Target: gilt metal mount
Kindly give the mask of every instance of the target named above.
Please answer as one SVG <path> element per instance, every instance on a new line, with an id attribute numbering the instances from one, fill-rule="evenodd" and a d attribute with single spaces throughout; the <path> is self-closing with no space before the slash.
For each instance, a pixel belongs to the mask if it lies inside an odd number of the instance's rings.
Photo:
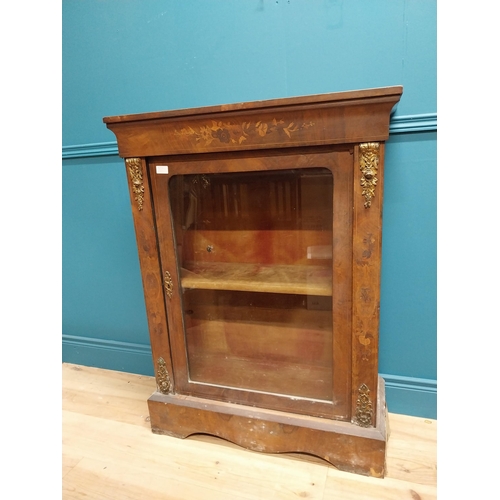
<path id="1" fill-rule="evenodd" d="M 131 184 L 132 190 L 134 194 L 134 198 L 138 205 L 138 209 L 141 210 L 143 209 L 144 196 L 144 189 L 142 169 L 141 162 L 140 158 L 126 158 L 125 161 L 129 175 Z"/>
<path id="2" fill-rule="evenodd" d="M 367 385 L 363 383 L 358 390 L 358 396 L 356 404 L 356 410 L 353 422 L 362 427 L 370 427 L 372 422 L 373 413 L 373 409 L 369 394 L 371 393 Z"/>
<path id="3" fill-rule="evenodd" d="M 161 393 L 165 394 L 169 393 L 171 388 L 171 384 L 170 380 L 166 366 L 165 360 L 160 356 L 157 363 L 157 377 L 156 377 L 158 389 Z"/>
<path id="4" fill-rule="evenodd" d="M 173 282 L 170 274 L 167 270 L 164 275 L 164 285 L 166 292 L 167 296 L 171 299 L 173 295 Z"/>
<path id="5" fill-rule="evenodd" d="M 359 145 L 360 151 L 360 169 L 362 173 L 362 177 L 360 183 L 363 189 L 361 194 L 365 197 L 365 202 L 364 204 L 365 208 L 369 208 L 375 195 L 375 187 L 378 181 L 376 176 L 378 171 L 379 161 L 379 155 L 380 147 L 379 143 L 363 143 Z"/>

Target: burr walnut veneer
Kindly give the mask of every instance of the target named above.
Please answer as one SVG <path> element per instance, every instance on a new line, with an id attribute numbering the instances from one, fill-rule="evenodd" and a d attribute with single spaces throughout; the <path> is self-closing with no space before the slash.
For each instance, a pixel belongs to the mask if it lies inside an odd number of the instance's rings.
<path id="1" fill-rule="evenodd" d="M 157 386 L 157 391 L 148 399 L 152 431 L 182 438 L 199 432 L 219 436 L 249 449 L 270 452 L 301 452 L 318 455 L 342 470 L 383 477 L 387 436 L 384 382 L 378 375 L 378 344 L 384 143 L 388 137 L 390 113 L 402 94 L 401 86 L 236 104 L 103 118 L 108 128 L 116 134 L 120 156 L 125 159 L 140 260 Z"/>

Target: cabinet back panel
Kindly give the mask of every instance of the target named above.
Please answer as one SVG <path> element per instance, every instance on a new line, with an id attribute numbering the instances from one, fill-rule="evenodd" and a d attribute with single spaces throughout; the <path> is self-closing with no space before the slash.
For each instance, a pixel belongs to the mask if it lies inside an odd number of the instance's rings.
<path id="1" fill-rule="evenodd" d="M 184 232 L 182 244 L 182 254 L 185 261 L 208 262 L 231 262 L 265 264 L 285 264 L 316 265 L 321 264 L 331 258 L 332 246 L 332 239 L 331 232 L 327 231 L 297 230 L 242 230 L 226 231 L 204 230 L 193 231 Z"/>

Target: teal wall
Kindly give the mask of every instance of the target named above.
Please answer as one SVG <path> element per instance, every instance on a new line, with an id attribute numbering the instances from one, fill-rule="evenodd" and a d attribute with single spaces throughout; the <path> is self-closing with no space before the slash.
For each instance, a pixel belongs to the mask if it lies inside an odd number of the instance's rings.
<path id="1" fill-rule="evenodd" d="M 380 344 L 380 371 L 386 380 L 388 411 L 432 418 L 436 418 L 436 107 L 436 0 L 63 0 L 63 361 L 145 374 L 153 374 L 142 286 L 123 160 L 119 159 L 114 136 L 101 121 L 106 116 L 403 84 L 404 94 L 393 115 L 386 152 Z"/>

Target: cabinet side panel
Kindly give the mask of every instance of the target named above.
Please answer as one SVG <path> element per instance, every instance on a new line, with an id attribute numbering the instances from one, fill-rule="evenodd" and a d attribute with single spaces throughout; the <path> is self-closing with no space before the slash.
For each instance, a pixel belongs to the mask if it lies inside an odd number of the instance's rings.
<path id="1" fill-rule="evenodd" d="M 163 383 L 163 392 L 170 392 L 173 388 L 174 382 L 171 358 L 167 323 L 157 241 L 150 188 L 145 159 L 141 158 L 129 158 L 125 159 L 136 238 L 144 292 L 155 374 L 160 389 Z"/>
<path id="2" fill-rule="evenodd" d="M 380 302 L 381 229 L 382 217 L 383 171 L 383 143 L 365 143 L 355 147 L 354 169 L 353 232 L 353 284 L 352 365 L 352 421 L 360 425 L 375 425 L 378 378 L 379 316 Z"/>

